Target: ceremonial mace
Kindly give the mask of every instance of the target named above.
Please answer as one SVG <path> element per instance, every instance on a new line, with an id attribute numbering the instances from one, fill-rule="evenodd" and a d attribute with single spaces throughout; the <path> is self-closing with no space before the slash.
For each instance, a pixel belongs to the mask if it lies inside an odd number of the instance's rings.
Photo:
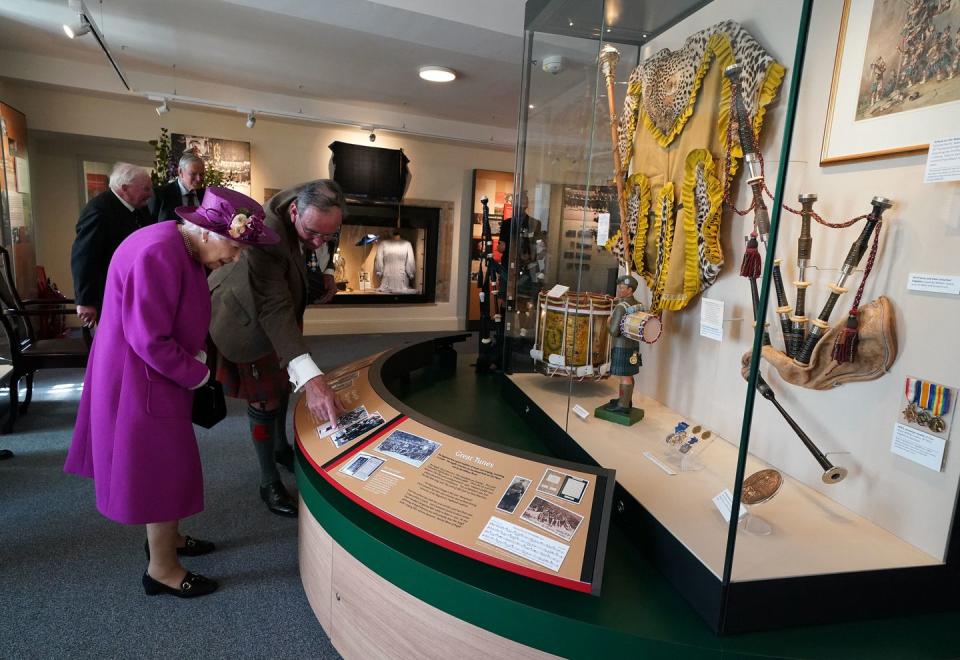
<path id="1" fill-rule="evenodd" d="M 600 68 L 605 80 L 607 90 L 608 110 L 609 110 L 614 168 L 620 218 L 620 227 L 624 250 L 624 259 L 628 274 L 632 271 L 631 260 L 633 238 L 630 234 L 626 206 L 624 175 L 619 146 L 619 119 L 616 111 L 615 90 L 615 70 L 620 58 L 619 50 L 609 44 L 605 44 L 600 53 L 599 58 Z"/>
<path id="2" fill-rule="evenodd" d="M 836 284 L 829 285 L 831 293 L 818 318 L 811 321 L 810 331 L 801 349 L 795 359 L 798 364 L 805 366 L 809 364 L 815 346 L 826 332 L 829 327 L 829 319 L 840 296 L 848 290 L 843 286 L 859 264 L 867 250 L 871 234 L 881 221 L 883 211 L 891 207 L 892 203 L 889 199 L 878 196 L 873 198 L 871 202 L 873 209 L 866 219 L 866 223 L 860 235 L 851 246 L 840 270 L 840 275 Z"/>
<path id="3" fill-rule="evenodd" d="M 769 258 L 769 251 L 767 243 L 770 226 L 769 213 L 763 198 L 764 178 L 761 160 L 756 148 L 752 126 L 741 91 L 740 81 L 741 65 L 734 64 L 724 68 L 724 74 L 730 81 L 734 104 L 738 134 L 748 175 L 747 183 L 752 193 L 755 229 L 748 240 L 747 249 L 741 269 L 741 274 L 751 280 L 751 291 L 754 303 L 754 318 L 757 323 L 765 322 L 766 312 L 757 309 L 756 279 L 760 277 L 761 261 L 754 233 L 758 236 Z M 790 334 L 790 316 L 791 308 L 787 301 L 780 268 L 780 260 L 774 259 L 772 272 L 778 307 L 777 312 L 786 345 Z M 764 329 L 764 345 L 770 345 L 768 332 Z M 728 144 L 728 150 L 733 146 Z"/>
<path id="4" fill-rule="evenodd" d="M 798 200 L 801 204 L 801 230 L 797 245 L 797 279 L 794 283 L 797 290 L 795 312 L 790 318 L 791 324 L 791 334 L 786 347 L 787 357 L 794 357 L 799 353 L 806 338 L 808 320 L 805 314 L 805 294 L 810 282 L 806 280 L 806 272 L 812 252 L 811 217 L 813 213 L 813 203 L 818 199 L 816 194 L 810 193 L 799 195 Z"/>

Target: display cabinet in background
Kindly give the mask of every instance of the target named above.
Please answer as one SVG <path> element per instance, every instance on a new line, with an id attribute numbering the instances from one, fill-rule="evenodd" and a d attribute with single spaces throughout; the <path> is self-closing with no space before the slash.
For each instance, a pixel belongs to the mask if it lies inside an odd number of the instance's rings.
<path id="1" fill-rule="evenodd" d="M 820 34 L 809 28 L 813 2 L 571 2 L 528 1 L 526 46 L 515 188 L 517 192 L 510 237 L 503 349 L 507 395 L 561 457 L 616 470 L 615 519 L 716 631 L 733 632 L 956 607 L 959 530 L 956 521 L 960 455 L 950 456 L 949 441 L 960 362 L 948 315 L 956 315 L 954 298 L 930 301 L 935 274 L 956 275 L 949 246 L 958 240 L 942 212 L 956 188 L 922 185 L 922 162 L 868 163 L 837 173 L 819 165 L 831 63 L 824 57 L 839 41 L 839 7 L 819 9 Z M 920 19 L 904 10 L 891 19 L 908 26 Z M 870 87 L 870 62 L 865 59 L 864 89 Z M 531 199 L 547 189 L 535 212 Z"/>

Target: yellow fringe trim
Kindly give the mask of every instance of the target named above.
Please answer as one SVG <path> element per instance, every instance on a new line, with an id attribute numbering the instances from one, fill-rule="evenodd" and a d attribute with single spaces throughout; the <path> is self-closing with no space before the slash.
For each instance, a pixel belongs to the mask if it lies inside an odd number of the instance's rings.
<path id="1" fill-rule="evenodd" d="M 669 133 L 664 133 L 657 128 L 644 110 L 642 100 L 642 84 L 639 78 L 628 86 L 627 97 L 635 103 L 633 111 L 621 118 L 621 128 L 625 130 L 626 149 L 622 161 L 627 169 L 632 161 L 634 141 L 640 114 L 646 129 L 657 141 L 662 148 L 668 146 L 682 130 L 693 113 L 700 87 L 713 59 L 723 69 L 735 62 L 729 35 L 715 32 L 710 38 L 702 61 L 698 67 L 693 88 L 686 106 L 675 121 Z M 757 111 L 753 120 L 754 135 L 759 137 L 767 107 L 776 96 L 785 74 L 785 69 L 780 63 L 773 61 L 767 68 L 758 98 Z M 718 133 L 722 148 L 726 151 L 728 134 L 731 87 L 729 80 L 722 75 L 718 119 Z M 739 160 L 744 156 L 738 142 L 732 149 L 729 177 L 737 172 Z M 629 105 L 625 100 L 625 109 Z"/>
<path id="2" fill-rule="evenodd" d="M 699 260 L 698 239 L 699 231 L 696 222 L 698 209 L 696 205 L 695 191 L 697 180 L 697 169 L 702 164 L 707 186 L 707 193 L 710 206 L 702 226 L 706 257 L 711 264 L 722 263 L 722 252 L 718 237 L 721 214 L 722 188 L 714 173 L 714 161 L 712 155 L 706 149 L 695 149 L 688 154 L 685 163 L 685 175 L 681 190 L 681 199 L 685 234 L 683 291 L 681 297 L 670 297 L 662 303 L 664 308 L 676 311 L 685 307 L 701 290 L 701 277 Z"/>
<path id="3" fill-rule="evenodd" d="M 714 33 L 710 37 L 702 59 L 698 67 L 686 105 L 676 118 L 669 132 L 664 133 L 655 125 L 647 113 L 643 113 L 644 126 L 663 148 L 667 147 L 682 131 L 685 125 L 693 113 L 703 79 L 710 67 L 712 56 L 725 45 L 731 63 L 733 58 L 729 43 L 729 38 L 723 33 Z"/>
<path id="4" fill-rule="evenodd" d="M 674 233 L 674 203 L 675 199 L 673 182 L 666 182 L 657 195 L 654 203 L 656 211 L 655 224 L 654 228 L 658 243 L 657 248 L 658 253 L 663 255 L 662 264 L 654 264 L 654 272 L 642 273 L 652 291 L 651 312 L 658 312 L 662 307 L 662 297 L 669 269 Z"/>
<path id="5" fill-rule="evenodd" d="M 644 269 L 645 252 L 649 222 L 649 214 L 651 201 L 649 180 L 644 174 L 634 174 L 628 179 L 627 184 L 631 197 L 638 188 L 639 201 L 637 219 L 635 225 L 635 229 L 632 261 L 634 265 L 635 272 L 642 273 Z"/>

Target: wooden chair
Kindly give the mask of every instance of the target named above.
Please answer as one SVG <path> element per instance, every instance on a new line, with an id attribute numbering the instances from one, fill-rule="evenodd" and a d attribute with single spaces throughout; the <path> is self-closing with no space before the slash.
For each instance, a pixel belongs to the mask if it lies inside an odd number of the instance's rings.
<path id="1" fill-rule="evenodd" d="M 87 364 L 91 339 L 89 330 L 84 327 L 83 338 L 69 337 L 42 340 L 36 338 L 31 318 L 50 314 L 67 315 L 76 313 L 73 300 L 21 299 L 14 283 L 10 254 L 0 245 L 0 319 L 9 345 L 11 372 L 9 376 L 9 413 L 1 428 L 0 433 L 10 433 L 18 416 L 26 413 L 32 398 L 33 381 L 35 372 L 41 369 L 68 368 L 84 368 Z M 26 391 L 24 402 L 19 402 L 19 381 L 25 379 Z"/>

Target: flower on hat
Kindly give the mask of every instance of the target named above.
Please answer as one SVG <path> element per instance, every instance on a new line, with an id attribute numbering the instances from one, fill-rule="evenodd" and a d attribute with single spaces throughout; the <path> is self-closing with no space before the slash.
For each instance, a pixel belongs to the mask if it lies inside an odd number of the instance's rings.
<path id="1" fill-rule="evenodd" d="M 233 216 L 229 229 L 230 236 L 234 239 L 239 239 L 246 233 L 250 218 L 248 214 L 244 212 L 247 209 L 242 209 Z"/>

